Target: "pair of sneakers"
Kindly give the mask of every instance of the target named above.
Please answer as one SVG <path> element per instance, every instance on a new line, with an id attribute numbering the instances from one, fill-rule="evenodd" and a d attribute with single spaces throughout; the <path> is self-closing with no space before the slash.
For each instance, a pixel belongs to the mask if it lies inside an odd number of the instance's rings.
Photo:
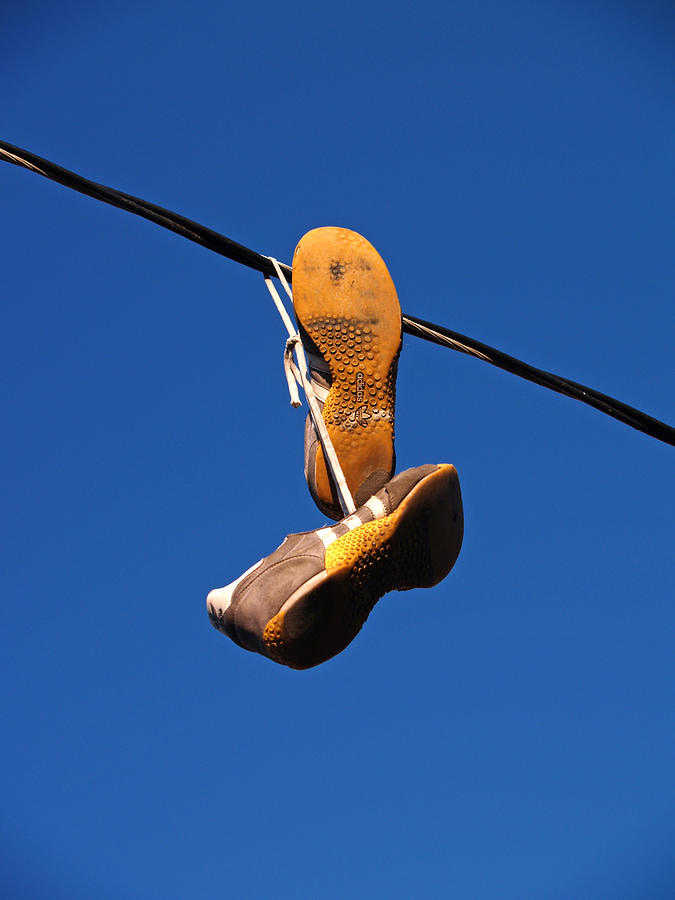
<path id="1" fill-rule="evenodd" d="M 463 532 L 461 493 L 454 465 L 422 465 L 395 475 L 394 426 L 396 373 L 401 344 L 401 312 L 395 288 L 382 258 L 366 239 L 345 228 L 327 227 L 312 230 L 300 240 L 293 259 L 293 303 L 313 386 L 332 443 L 357 511 L 345 517 L 323 451 L 309 416 L 305 428 L 305 474 L 310 492 L 320 510 L 338 524 L 286 537 L 281 545 L 231 584 L 208 593 L 207 608 L 212 624 L 245 649 L 258 652 L 281 664 L 300 669 L 316 666 L 343 650 L 356 636 L 377 600 L 388 591 L 434 586 L 448 574 L 459 554 Z"/>

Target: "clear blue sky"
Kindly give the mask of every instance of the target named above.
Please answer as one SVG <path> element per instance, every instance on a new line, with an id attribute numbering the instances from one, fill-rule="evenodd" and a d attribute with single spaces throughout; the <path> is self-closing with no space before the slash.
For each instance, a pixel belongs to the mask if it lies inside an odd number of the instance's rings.
<path id="1" fill-rule="evenodd" d="M 203 598 L 275 548 L 286 533 L 321 526 L 302 473 L 303 413 L 291 409 L 281 367 L 284 332 L 260 276 L 150 224 L 13 167 L 1 165 L 2 535 L 0 894 L 13 900 L 210 900 L 214 898 L 455 898 L 465 900 L 665 900 L 675 894 L 674 450 L 588 408 L 464 356 L 406 337 L 399 374 L 397 441 L 399 468 L 443 460 L 457 464 L 467 517 L 464 548 L 454 572 L 435 590 L 388 594 L 348 650 L 320 668 L 299 674 L 241 650 L 210 628 Z M 668 2 L 583 0 L 309 4 L 37 3 L 5 3 L 0 17 L 1 137 L 94 179 L 169 207 L 287 263 L 300 236 L 312 227 L 336 223 L 364 233 L 387 260 L 405 310 L 481 339 L 527 361 L 592 386 L 673 423 L 674 8 Z"/>

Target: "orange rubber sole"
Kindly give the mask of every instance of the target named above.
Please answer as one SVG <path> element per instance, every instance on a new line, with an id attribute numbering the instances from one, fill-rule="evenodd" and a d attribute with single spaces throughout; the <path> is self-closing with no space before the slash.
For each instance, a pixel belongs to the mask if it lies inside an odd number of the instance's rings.
<path id="1" fill-rule="evenodd" d="M 452 568 L 459 554 L 463 538 L 463 509 L 458 475 L 454 466 L 444 463 L 433 473 L 422 480 L 389 516 L 362 525 L 339 538 L 326 549 L 325 571 L 311 579 L 290 597 L 264 629 L 263 640 L 269 657 L 292 668 L 303 669 L 320 664 L 343 650 L 359 632 L 378 599 L 389 591 L 433 586 L 442 580 Z"/>
<path id="2" fill-rule="evenodd" d="M 296 246 L 293 263 L 294 308 L 298 321 L 330 368 L 332 382 L 323 411 L 324 420 L 357 507 L 365 501 L 392 477 L 395 465 L 394 434 L 396 365 L 401 346 L 401 310 L 394 284 L 383 260 L 373 246 L 356 232 L 337 227 L 321 227 L 308 232 Z M 321 503 L 339 511 L 340 507 L 319 445 L 316 460 L 316 490 Z"/>

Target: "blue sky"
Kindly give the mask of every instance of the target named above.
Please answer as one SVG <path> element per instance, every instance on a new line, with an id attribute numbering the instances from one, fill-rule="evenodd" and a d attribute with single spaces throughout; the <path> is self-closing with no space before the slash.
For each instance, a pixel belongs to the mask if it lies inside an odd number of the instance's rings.
<path id="1" fill-rule="evenodd" d="M 349 649 L 320 668 L 299 674 L 242 651 L 210 628 L 203 598 L 275 548 L 287 533 L 321 526 L 302 473 L 303 413 L 291 409 L 281 367 L 284 332 L 260 276 L 150 224 L 15 168 L 1 165 L 2 231 L 2 597 L 2 782 L 0 892 L 11 898 L 407 898 L 627 900 L 671 898 L 675 883 L 673 450 L 589 408 L 455 353 L 406 337 L 398 382 L 398 467 L 453 461 L 461 474 L 466 524 L 464 549 L 451 575 L 436 589 L 387 595 Z M 1 137 L 91 178 L 173 209 L 287 263 L 301 234 L 318 225 L 339 224 L 362 232 L 383 253 L 406 311 L 464 332 L 534 364 L 598 388 L 673 424 L 673 9 L 661 2 L 508 2 L 319 5 L 126 3 L 110 8 L 65 2 L 8 4 L 0 15 Z"/>

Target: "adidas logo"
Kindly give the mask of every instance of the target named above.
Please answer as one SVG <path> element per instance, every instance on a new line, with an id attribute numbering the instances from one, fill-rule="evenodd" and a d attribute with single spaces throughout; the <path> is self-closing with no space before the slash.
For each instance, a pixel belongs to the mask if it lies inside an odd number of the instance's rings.
<path id="1" fill-rule="evenodd" d="M 362 404 L 350 413 L 346 420 L 348 422 L 366 427 L 368 420 L 372 418 L 372 413 L 369 412 L 366 404 Z"/>

